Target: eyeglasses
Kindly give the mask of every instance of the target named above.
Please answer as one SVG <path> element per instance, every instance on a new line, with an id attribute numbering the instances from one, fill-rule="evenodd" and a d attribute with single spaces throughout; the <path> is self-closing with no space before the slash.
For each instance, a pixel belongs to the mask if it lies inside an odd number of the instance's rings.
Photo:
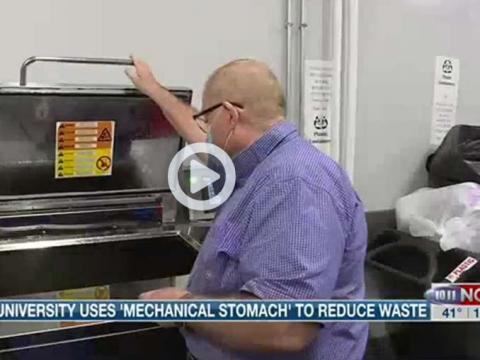
<path id="1" fill-rule="evenodd" d="M 197 124 L 201 130 L 205 133 L 208 133 L 208 127 L 209 125 L 207 121 L 204 117 L 207 114 L 212 112 L 217 109 L 221 107 L 224 103 L 223 102 L 212 106 L 198 113 L 193 116 L 193 119 L 196 120 Z M 243 109 L 243 106 L 237 103 L 231 102 L 229 103 L 238 108 Z"/>

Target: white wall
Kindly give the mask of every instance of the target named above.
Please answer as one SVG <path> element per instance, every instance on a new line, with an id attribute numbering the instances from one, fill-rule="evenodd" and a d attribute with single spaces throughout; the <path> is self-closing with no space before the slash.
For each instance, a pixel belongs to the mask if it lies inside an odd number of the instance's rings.
<path id="1" fill-rule="evenodd" d="M 194 104 L 200 106 L 200 92 L 209 73 L 221 64 L 236 58 L 251 57 L 266 61 L 284 81 L 284 0 L 143 0 L 129 1 L 107 0 L 11 0 L 0 2 L 0 36 L 2 40 L 2 65 L 0 69 L 0 82 L 18 82 L 18 70 L 23 60 L 32 55 L 56 56 L 123 57 L 133 54 L 143 57 L 152 64 L 161 81 L 172 86 L 189 86 L 195 90 Z M 38 64 L 31 67 L 30 78 L 34 82 L 55 83 L 64 82 L 127 83 L 120 68 L 101 68 L 73 65 Z"/>
<path id="2" fill-rule="evenodd" d="M 478 92 L 480 84 L 479 51 L 480 35 L 480 2 L 476 0 L 360 0 L 359 38 L 358 97 L 356 149 L 354 183 L 369 210 L 379 210 L 393 208 L 396 199 L 413 191 L 427 183 L 425 164 L 426 157 L 430 152 L 429 144 L 432 114 L 434 67 L 436 55 L 441 55 L 459 58 L 461 62 L 461 73 L 457 122 L 480 125 L 480 104 Z"/>

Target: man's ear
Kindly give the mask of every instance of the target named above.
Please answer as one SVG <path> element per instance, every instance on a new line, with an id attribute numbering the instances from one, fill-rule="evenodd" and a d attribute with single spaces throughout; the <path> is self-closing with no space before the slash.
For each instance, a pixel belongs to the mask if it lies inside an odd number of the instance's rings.
<path id="1" fill-rule="evenodd" d="M 224 102 L 223 105 L 224 107 L 228 112 L 230 116 L 230 120 L 231 124 L 235 124 L 235 125 L 239 122 L 240 116 L 239 109 L 230 103 L 228 102 Z"/>

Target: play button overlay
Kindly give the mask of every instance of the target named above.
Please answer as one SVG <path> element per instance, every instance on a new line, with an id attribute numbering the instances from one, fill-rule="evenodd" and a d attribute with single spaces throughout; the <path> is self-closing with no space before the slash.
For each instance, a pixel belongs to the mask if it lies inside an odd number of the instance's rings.
<path id="1" fill-rule="evenodd" d="M 225 151 L 213 144 L 209 143 L 197 143 L 186 146 L 174 156 L 169 166 L 168 175 L 168 181 L 170 189 L 177 200 L 183 205 L 191 210 L 202 211 L 207 211 L 215 209 L 224 203 L 230 196 L 234 189 L 236 178 L 235 168 L 233 162 Z M 198 199 L 192 195 L 197 195 L 203 191 L 212 189 L 218 184 L 222 185 L 221 189 L 216 189 L 216 193 L 206 199 Z M 182 188 L 181 183 L 184 183 L 181 178 L 183 174 L 182 168 L 189 167 L 190 178 L 188 190 Z M 208 166 L 200 159 L 206 159 L 208 157 Z M 190 193 L 188 195 L 185 190 Z"/>
<path id="2" fill-rule="evenodd" d="M 202 190 L 213 184 L 221 178 L 220 174 L 210 169 L 197 160 L 192 160 L 190 163 L 191 178 L 190 179 L 190 191 L 192 194 L 196 194 Z"/>

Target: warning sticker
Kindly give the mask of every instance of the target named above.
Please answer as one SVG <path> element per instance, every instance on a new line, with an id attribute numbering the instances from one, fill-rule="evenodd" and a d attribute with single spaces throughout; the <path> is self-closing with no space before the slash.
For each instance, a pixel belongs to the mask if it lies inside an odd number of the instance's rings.
<path id="1" fill-rule="evenodd" d="M 101 133 L 97 140 L 99 142 L 107 142 L 112 140 L 111 135 L 109 129 L 105 128 L 104 128 Z"/>
<path id="2" fill-rule="evenodd" d="M 55 178 L 59 179 L 85 177 L 110 176 L 112 173 L 115 121 L 83 121 L 81 122 L 56 122 L 56 147 Z"/>

